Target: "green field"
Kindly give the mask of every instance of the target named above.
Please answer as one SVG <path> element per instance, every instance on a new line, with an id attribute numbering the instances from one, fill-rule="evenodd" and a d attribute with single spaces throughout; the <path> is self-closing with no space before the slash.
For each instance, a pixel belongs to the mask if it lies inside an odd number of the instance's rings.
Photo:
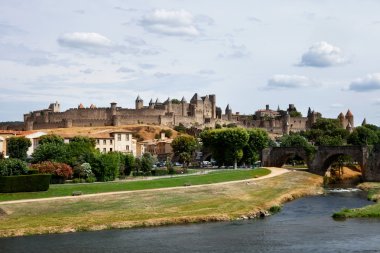
<path id="1" fill-rule="evenodd" d="M 55 233 L 96 230 L 115 228 L 125 228 L 197 222 L 234 220 L 243 215 L 249 216 L 254 215 L 261 210 L 268 210 L 292 199 L 321 192 L 322 177 L 304 172 L 289 172 L 275 177 L 253 181 L 238 181 L 225 184 L 210 184 L 197 187 L 183 187 L 150 191 L 127 192 L 111 195 L 89 195 L 83 198 L 57 199 L 48 199 L 36 202 L 5 204 L 0 202 L 0 237 L 50 233 Z M 255 175 L 261 171 L 263 175 L 267 170 L 255 170 L 253 171 L 234 171 L 217 173 L 198 177 L 191 182 L 203 183 L 218 182 L 234 179 L 243 179 Z M 184 182 L 189 182 L 189 178 L 177 178 L 182 181 L 180 185 Z M 157 184 L 153 180 L 147 183 Z"/>
<path id="2" fill-rule="evenodd" d="M 380 217 L 380 203 L 376 203 L 376 204 L 369 205 L 361 208 L 349 209 L 344 209 L 340 211 L 333 214 L 334 219 L 335 218 L 358 218 L 373 217 L 377 218 Z M 365 183 L 358 186 L 364 190 L 368 191 L 368 199 L 374 201 L 379 201 L 380 199 L 380 183 Z"/>
<path id="3" fill-rule="evenodd" d="M 253 170 L 226 170 L 214 172 L 203 175 L 195 175 L 158 179 L 150 180 L 130 181 L 97 183 L 87 184 L 73 184 L 51 185 L 48 191 L 44 192 L 18 193 L 6 193 L 0 194 L 0 202 L 5 201 L 25 199 L 46 198 L 52 197 L 71 196 L 74 191 L 80 191 L 84 194 L 90 194 L 106 192 L 152 189 L 174 187 L 189 185 L 196 185 L 217 183 L 229 181 L 243 180 L 266 175 L 270 173 L 269 169 L 260 168 Z"/>

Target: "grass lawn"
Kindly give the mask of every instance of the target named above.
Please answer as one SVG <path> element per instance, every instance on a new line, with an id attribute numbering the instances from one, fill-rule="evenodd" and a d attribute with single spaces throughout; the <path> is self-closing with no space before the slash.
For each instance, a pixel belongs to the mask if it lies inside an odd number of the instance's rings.
<path id="1" fill-rule="evenodd" d="M 101 196 L 89 196 L 85 198 L 60 199 L 37 202 L 6 204 L 0 203 L 0 208 L 4 212 L 0 217 L 0 236 L 9 236 L 35 234 L 68 232 L 107 229 L 114 228 L 125 228 L 208 221 L 216 221 L 236 219 L 242 215 L 251 215 L 256 213 L 260 210 L 267 210 L 284 202 L 303 196 L 313 194 L 321 190 L 322 177 L 305 172 L 290 172 L 274 177 L 261 180 L 245 182 L 233 182 L 229 184 L 207 185 L 196 187 L 169 189 L 165 189 L 158 191 L 149 191 L 127 192 L 113 195 Z M 252 176 L 254 171 L 236 171 L 217 173 L 198 177 L 198 182 L 206 183 L 230 179 L 241 179 L 248 175 Z M 148 183 L 157 184 L 153 180 Z"/>
<path id="2" fill-rule="evenodd" d="M 371 217 L 380 217 L 380 203 L 376 203 L 376 204 L 369 205 L 361 208 L 349 209 L 344 209 L 340 211 L 333 214 L 334 219 L 335 218 L 350 218 Z M 368 191 L 368 199 L 374 201 L 379 201 L 380 199 L 380 183 L 372 183 L 367 182 L 360 185 L 358 187 L 364 190 Z"/>
<path id="3" fill-rule="evenodd" d="M 4 193 L 0 194 L 0 202 L 4 201 L 25 199 L 44 198 L 66 196 L 71 196 L 73 191 L 80 191 L 84 194 L 91 194 L 105 192 L 139 190 L 175 187 L 187 185 L 196 185 L 216 183 L 230 181 L 243 180 L 266 175 L 270 173 L 269 169 L 260 168 L 253 170 L 226 170 L 214 172 L 203 175 L 194 175 L 178 177 L 149 180 L 133 181 L 111 182 L 84 184 L 72 184 L 50 185 L 49 191 L 43 192 L 15 193 Z"/>

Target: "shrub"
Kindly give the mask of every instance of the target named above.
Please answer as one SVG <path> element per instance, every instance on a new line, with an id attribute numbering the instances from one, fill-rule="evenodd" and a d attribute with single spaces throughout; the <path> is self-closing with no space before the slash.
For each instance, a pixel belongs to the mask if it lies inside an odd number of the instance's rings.
<path id="1" fill-rule="evenodd" d="M 110 153 L 102 154 L 97 154 L 93 156 L 91 161 L 89 162 L 92 166 L 92 170 L 95 175 L 95 176 L 98 181 L 111 181 L 118 177 L 120 168 L 120 166 L 124 166 L 123 161 L 124 160 L 121 153 L 115 152 L 108 152 Z"/>
<path id="2" fill-rule="evenodd" d="M 7 144 L 7 148 L 9 155 L 10 158 L 15 158 L 20 159 L 25 161 L 27 157 L 27 153 L 28 149 L 31 145 L 31 141 L 28 139 L 24 137 L 12 137 L 8 139 Z"/>
<path id="3" fill-rule="evenodd" d="M 38 174 L 36 175 L 25 175 L 0 177 L 0 192 L 4 193 L 21 192 L 27 192 L 44 191 L 48 190 L 51 177 L 51 175 Z"/>
<path id="4" fill-rule="evenodd" d="M 87 178 L 86 177 L 85 182 L 90 183 L 96 182 L 96 177 L 94 176 L 92 176 Z"/>
<path id="5" fill-rule="evenodd" d="M 154 176 L 160 176 L 167 175 L 168 173 L 168 171 L 165 167 L 164 169 L 160 168 L 157 168 L 153 170 L 152 169 L 151 174 Z"/>
<path id="6" fill-rule="evenodd" d="M 95 176 L 94 175 L 91 169 L 91 165 L 88 163 L 83 163 L 74 167 L 74 176 L 76 177 L 83 178 L 87 178 L 93 176 Z"/>
<path id="7" fill-rule="evenodd" d="M 28 173 L 28 168 L 25 162 L 22 161 L 18 159 L 14 159 L 11 158 L 7 159 L 1 159 L 0 162 L 0 176 L 9 176 L 24 175 Z"/>
<path id="8" fill-rule="evenodd" d="M 38 169 L 39 172 L 43 174 L 51 174 L 54 176 L 63 177 L 61 178 L 67 179 L 71 178 L 73 174 L 73 172 L 72 168 L 68 165 L 63 163 L 59 163 L 47 161 L 48 162 L 44 162 L 37 164 L 33 164 L 32 167 L 34 169 Z"/>

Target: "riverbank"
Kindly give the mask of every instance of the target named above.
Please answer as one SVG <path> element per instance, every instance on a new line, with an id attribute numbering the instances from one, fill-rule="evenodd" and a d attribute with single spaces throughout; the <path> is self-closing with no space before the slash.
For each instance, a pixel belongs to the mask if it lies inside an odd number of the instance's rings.
<path id="1" fill-rule="evenodd" d="M 368 199 L 377 203 L 360 208 L 350 209 L 343 209 L 340 211 L 333 214 L 334 219 L 335 218 L 379 218 L 380 216 L 380 183 L 372 182 L 368 182 L 358 185 L 358 188 L 368 192 L 368 196 L 367 194 Z"/>
<path id="2" fill-rule="evenodd" d="M 261 211 L 268 210 L 272 207 L 302 196 L 311 195 L 322 193 L 322 178 L 306 172 L 289 172 L 277 176 L 260 180 L 255 179 L 228 183 L 145 191 L 125 192 L 116 194 L 100 196 L 88 196 L 84 198 L 46 200 L 42 203 L 36 202 L 5 204 L 0 203 L 0 207 L 4 212 L 0 217 L 0 236 L 4 237 L 37 234 L 98 230 L 116 228 L 126 228 L 197 222 L 234 220 L 244 216 L 252 216 Z"/>

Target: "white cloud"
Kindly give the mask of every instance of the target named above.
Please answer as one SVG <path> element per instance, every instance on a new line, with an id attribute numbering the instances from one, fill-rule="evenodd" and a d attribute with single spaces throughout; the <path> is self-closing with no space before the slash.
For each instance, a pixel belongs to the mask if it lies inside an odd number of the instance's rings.
<path id="1" fill-rule="evenodd" d="M 115 72 L 122 73 L 132 73 L 136 71 L 130 68 L 125 67 L 121 67 Z"/>
<path id="2" fill-rule="evenodd" d="M 111 47 L 113 42 L 106 37 L 100 34 L 96 33 L 95 33 L 73 32 L 75 33 L 68 33 L 61 35 L 58 39 L 58 43 L 62 46 L 78 48 L 97 47 L 95 48 L 104 47 Z"/>
<path id="3" fill-rule="evenodd" d="M 269 79 L 266 88 L 271 89 L 289 89 L 304 88 L 316 86 L 319 84 L 317 82 L 308 78 L 308 77 L 296 75 L 274 75 L 273 77 Z"/>
<path id="4" fill-rule="evenodd" d="M 373 74 L 368 74 L 366 77 L 357 79 L 350 83 L 349 90 L 360 92 L 363 92 L 376 90 L 380 90 L 380 73 L 375 73 Z"/>
<path id="5" fill-rule="evenodd" d="M 344 107 L 344 105 L 339 103 L 334 103 L 329 106 L 332 108 L 340 108 Z"/>
<path id="6" fill-rule="evenodd" d="M 147 31 L 160 34 L 174 36 L 198 36 L 200 33 L 198 29 L 196 28 L 192 14 L 184 10 L 173 10 L 157 9 L 142 18 L 141 24 Z"/>
<path id="7" fill-rule="evenodd" d="M 299 66 L 322 67 L 328 67 L 347 63 L 347 60 L 343 54 L 341 49 L 328 43 L 324 41 L 322 41 L 314 44 L 309 48 L 307 52 L 303 54 Z"/>

